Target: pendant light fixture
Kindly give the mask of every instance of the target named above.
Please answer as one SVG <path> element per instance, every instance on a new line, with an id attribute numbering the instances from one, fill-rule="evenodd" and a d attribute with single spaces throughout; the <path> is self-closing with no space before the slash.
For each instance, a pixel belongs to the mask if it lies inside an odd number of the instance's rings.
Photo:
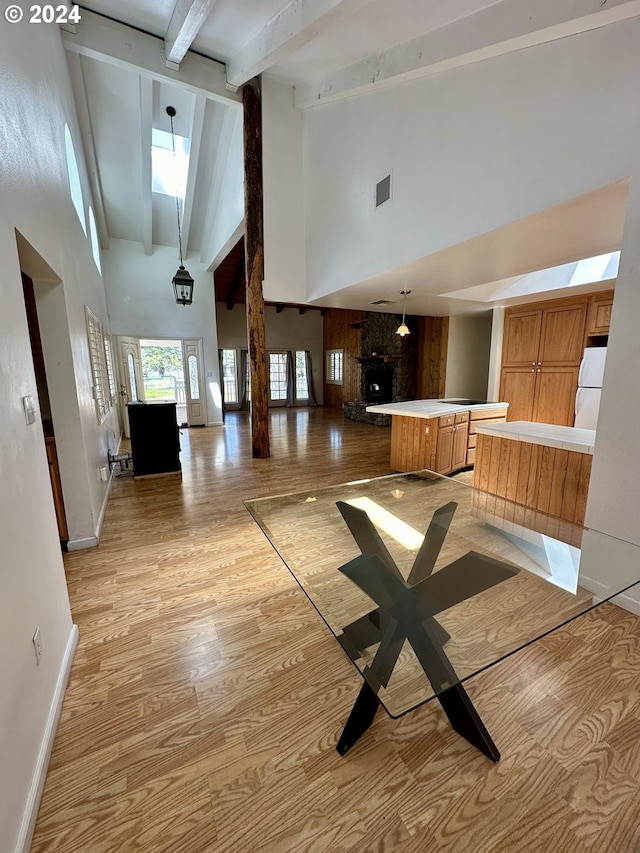
<path id="1" fill-rule="evenodd" d="M 409 290 L 402 290 L 400 292 L 403 297 L 403 310 L 402 321 L 400 325 L 396 330 L 396 334 L 402 337 L 410 334 L 410 331 L 405 321 L 406 311 L 406 296 L 412 292 Z"/>
<path id="2" fill-rule="evenodd" d="M 176 193 L 176 206 L 178 237 L 180 265 L 172 280 L 175 296 L 176 304 L 188 305 L 192 304 L 193 294 L 194 280 L 184 266 L 183 261 L 179 201 Z M 176 114 L 176 109 L 172 106 L 166 106 L 166 112 L 170 118 L 173 158 L 175 168 L 176 160 L 176 154 L 174 128 L 173 119 Z"/>

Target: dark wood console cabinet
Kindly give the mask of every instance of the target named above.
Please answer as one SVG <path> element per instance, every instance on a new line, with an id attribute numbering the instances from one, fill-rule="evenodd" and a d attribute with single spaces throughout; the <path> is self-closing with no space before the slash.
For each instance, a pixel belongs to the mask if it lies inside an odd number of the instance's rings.
<path id="1" fill-rule="evenodd" d="M 133 469 L 135 477 L 150 476 L 181 471 L 179 433 L 176 417 L 176 402 L 171 403 L 132 403 L 128 404 Z"/>

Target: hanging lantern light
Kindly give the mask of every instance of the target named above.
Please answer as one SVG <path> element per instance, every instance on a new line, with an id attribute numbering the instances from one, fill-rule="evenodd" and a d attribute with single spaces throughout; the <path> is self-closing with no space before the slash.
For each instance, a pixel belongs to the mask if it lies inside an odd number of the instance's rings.
<path id="1" fill-rule="evenodd" d="M 176 303 L 184 305 L 192 305 L 193 296 L 194 280 L 184 266 L 181 234 L 180 213 L 178 196 L 176 194 L 176 206 L 178 239 L 180 263 L 179 267 L 172 280 Z M 171 106 L 166 106 L 166 112 L 170 118 L 173 158 L 175 167 L 176 161 L 176 154 L 174 128 L 173 119 L 176 114 L 175 108 Z"/>
<path id="2" fill-rule="evenodd" d="M 399 292 L 403 295 L 403 310 L 402 321 L 400 325 L 396 330 L 396 334 L 402 337 L 410 334 L 410 331 L 405 321 L 406 313 L 406 296 L 412 292 L 409 290 L 403 290 Z"/>
<path id="3" fill-rule="evenodd" d="M 174 288 L 175 298 L 177 304 L 188 305 L 192 304 L 193 294 L 194 280 L 182 264 L 181 264 L 178 269 L 172 280 Z"/>

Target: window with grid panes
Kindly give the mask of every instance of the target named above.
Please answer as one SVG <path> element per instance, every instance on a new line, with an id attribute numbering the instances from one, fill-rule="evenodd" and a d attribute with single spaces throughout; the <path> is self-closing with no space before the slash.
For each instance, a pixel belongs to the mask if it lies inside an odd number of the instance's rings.
<path id="1" fill-rule="evenodd" d="M 98 422 L 101 424 L 109 410 L 111 403 L 109 376 L 105 347 L 104 333 L 96 316 L 85 305 L 85 310 L 90 358 L 93 382 L 93 394 Z"/>
<path id="2" fill-rule="evenodd" d="M 106 365 L 110 403 L 113 404 L 116 397 L 116 392 L 115 377 L 113 369 L 113 362 L 110 336 L 104 333 L 103 338 Z"/>
<path id="3" fill-rule="evenodd" d="M 287 356 L 286 352 L 269 352 L 269 396 L 271 401 L 279 401 L 286 400 L 287 396 Z"/>
<path id="4" fill-rule="evenodd" d="M 225 403 L 232 404 L 238 403 L 238 387 L 237 374 L 236 353 L 236 349 L 222 349 L 222 356 L 223 383 L 224 391 L 224 397 Z"/>
<path id="5" fill-rule="evenodd" d="M 295 351 L 295 395 L 297 400 L 308 400 L 309 396 L 306 357 L 305 351 Z"/>
<path id="6" fill-rule="evenodd" d="M 326 350 L 326 382 L 329 384 L 343 384 L 343 349 Z"/>

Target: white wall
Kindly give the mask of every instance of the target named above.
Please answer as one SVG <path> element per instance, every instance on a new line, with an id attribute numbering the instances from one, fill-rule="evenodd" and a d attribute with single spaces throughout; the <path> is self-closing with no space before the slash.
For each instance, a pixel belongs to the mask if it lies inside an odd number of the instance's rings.
<path id="1" fill-rule="evenodd" d="M 267 348 L 275 350 L 309 350 L 311 354 L 314 388 L 317 402 L 322 404 L 323 378 L 323 319 L 319 310 L 307 310 L 302 316 L 295 308 L 285 308 L 278 314 L 275 307 L 267 305 L 265 309 L 265 335 Z M 217 315 L 218 341 L 220 348 L 238 349 L 247 347 L 247 328 L 245 305 L 236 305 L 230 312 L 223 303 L 216 303 Z"/>
<path id="2" fill-rule="evenodd" d="M 146 338 L 202 338 L 207 392 L 207 423 L 211 425 L 222 424 L 222 418 L 213 276 L 195 255 L 185 258 L 184 265 L 194 279 L 193 304 L 188 307 L 176 304 L 172 283 L 172 279 L 179 265 L 178 249 L 154 245 L 152 255 L 145 255 L 142 245 L 136 242 L 112 239 L 109 250 L 103 253 L 103 268 L 112 334 Z"/>
<path id="3" fill-rule="evenodd" d="M 305 114 L 305 175 L 308 295 L 310 300 L 409 262 L 627 176 L 637 141 L 640 112 L 636 83 L 640 76 L 640 19 L 634 19 L 447 72 L 308 110 Z M 374 184 L 392 169 L 393 173 L 393 200 L 376 211 L 374 205 Z"/>
<path id="4" fill-rule="evenodd" d="M 265 271 L 263 288 L 266 300 L 302 303 L 307 302 L 306 287 L 305 231 L 303 180 L 303 113 L 293 107 L 293 88 L 266 77 L 262 80 L 263 123 L 263 190 Z"/>
<path id="5" fill-rule="evenodd" d="M 463 397 L 479 399 L 493 399 L 488 394 L 488 380 L 491 339 L 491 317 L 475 317 L 450 316 L 449 321 L 445 389 L 445 397 Z"/>
<path id="6" fill-rule="evenodd" d="M 205 233 L 202 238 L 203 248 L 200 260 L 206 266 L 216 266 L 226 255 L 241 236 L 244 217 L 244 166 L 242 109 L 237 105 L 228 105 L 223 108 L 216 104 L 217 111 L 223 110 L 221 122 L 219 142 L 220 150 L 226 152 L 226 156 L 217 168 L 211 192 L 214 203 L 210 209 L 212 216 L 211 220 L 205 223 Z"/>
<path id="7" fill-rule="evenodd" d="M 640 337 L 637 330 L 640 310 L 640 157 L 638 153 L 630 188 L 619 272 L 616 287 L 594 453 L 585 524 L 592 532 L 584 549 L 584 570 L 588 577 L 610 582 L 612 577 L 626 578 L 631 567 L 635 574 L 640 563 L 640 439 Z M 640 615 L 640 588 L 634 587 L 621 602 Z M 640 134 L 636 140 L 636 151 L 640 153 Z"/>
<path id="8" fill-rule="evenodd" d="M 492 316 L 490 354 L 488 374 L 487 391 L 487 399 L 491 401 L 499 401 L 501 365 L 502 359 L 502 350 L 504 331 L 504 307 L 493 308 Z"/>
<path id="9" fill-rule="evenodd" d="M 0 88 L 2 92 L 2 118 L 0 122 L 0 255 L 2 259 L 0 330 L 0 518 L 0 750 L 0 850 L 27 849 L 76 637 L 72 624 L 49 477 L 41 419 L 27 427 L 22 407 L 22 396 L 37 395 L 20 275 L 16 228 L 54 274 L 51 326 L 45 323 L 45 336 L 56 329 L 67 338 L 60 350 L 65 377 L 52 377 L 54 424 L 62 452 L 63 477 L 73 492 L 64 495 L 71 505 L 81 502 L 90 509 L 79 523 L 71 514 L 69 521 L 77 537 L 94 537 L 104 501 L 105 487 L 97 478 L 97 464 L 107 443 L 107 427 L 98 425 L 92 395 L 84 306 L 88 304 L 107 328 L 106 304 L 102 281 L 93 260 L 90 241 L 83 232 L 71 202 L 64 153 L 64 123 L 69 124 L 78 155 L 86 212 L 90 198 L 66 63 L 57 26 L 29 26 L 25 19 L 22 24 L 0 26 Z M 59 421 L 54 407 L 62 401 L 66 393 L 74 411 L 72 422 Z M 40 665 L 36 665 L 32 636 L 39 625 L 45 650 Z M 36 282 L 39 298 L 46 300 L 42 282 Z"/>

